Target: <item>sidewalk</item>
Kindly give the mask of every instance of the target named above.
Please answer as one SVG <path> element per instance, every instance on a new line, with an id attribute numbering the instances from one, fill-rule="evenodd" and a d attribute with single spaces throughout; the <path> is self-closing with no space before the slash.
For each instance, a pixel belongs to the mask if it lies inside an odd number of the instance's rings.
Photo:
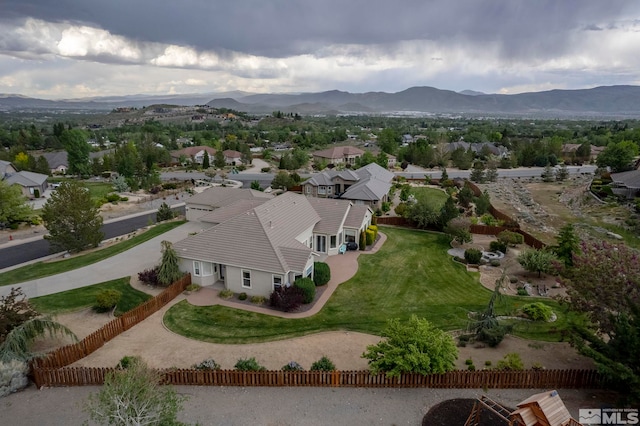
<path id="1" fill-rule="evenodd" d="M 165 240 L 176 242 L 185 238 L 191 233 L 202 230 L 202 224 L 189 222 L 168 232 L 158 236 L 127 251 L 91 265 L 64 273 L 38 279 L 0 287 L 0 296 L 7 295 L 13 287 L 20 287 L 28 298 L 42 296 L 91 285 L 127 276 L 135 276 L 138 272 L 154 266 L 159 263 L 161 255 L 161 242 Z"/>
<path id="2" fill-rule="evenodd" d="M 362 254 L 374 254 L 380 249 L 386 240 L 387 236 L 379 231 L 379 239 L 371 250 L 365 251 L 349 251 L 344 254 L 340 255 L 329 256 L 325 261 L 329 266 L 331 273 L 331 278 L 326 288 L 318 299 L 311 308 L 302 312 L 283 312 L 257 305 L 241 303 L 232 299 L 223 299 L 218 296 L 219 290 L 211 286 L 204 287 L 199 290 L 187 296 L 187 302 L 195 306 L 209 306 L 218 305 L 274 316 L 293 319 L 310 317 L 318 313 L 324 306 L 339 285 L 353 277 L 356 273 L 358 269 L 358 257 Z"/>

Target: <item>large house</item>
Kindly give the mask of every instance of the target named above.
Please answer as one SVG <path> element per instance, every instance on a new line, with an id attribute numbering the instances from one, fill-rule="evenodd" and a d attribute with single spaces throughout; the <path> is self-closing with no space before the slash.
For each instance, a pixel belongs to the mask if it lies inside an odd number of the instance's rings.
<path id="1" fill-rule="evenodd" d="M 52 174 L 66 174 L 69 167 L 68 159 L 68 155 L 67 151 L 54 151 L 52 152 L 43 152 L 40 156 L 45 158 L 50 169 Z M 106 155 L 111 154 L 114 150 L 103 150 L 105 151 L 93 152 L 89 152 L 89 159 L 99 158 L 100 159 Z"/>
<path id="2" fill-rule="evenodd" d="M 388 195 L 394 174 L 375 163 L 371 163 L 356 170 L 345 169 L 340 171 L 332 169 L 314 175 L 309 179 L 302 183 L 302 193 L 309 197 L 332 198 L 338 198 L 350 200 L 356 204 L 365 204 L 374 209 L 381 208 L 383 202 L 388 201 Z"/>
<path id="3" fill-rule="evenodd" d="M 215 210 L 225 206 L 230 206 L 241 200 L 256 201 L 263 202 L 274 197 L 273 195 L 259 191 L 250 189 L 239 189 L 227 187 L 213 187 L 204 191 L 189 198 L 186 202 L 186 216 L 187 220 L 192 221 L 198 220 L 208 222 L 212 222 L 209 220 L 202 220 L 202 218 Z"/>
<path id="4" fill-rule="evenodd" d="M 617 173 L 613 173 L 610 175 L 612 180 L 612 190 L 614 194 L 624 196 L 628 199 L 632 199 L 640 193 L 640 170 L 633 170 Z"/>
<path id="5" fill-rule="evenodd" d="M 358 148 L 351 146 L 341 146 L 337 147 L 334 147 L 324 150 L 312 152 L 313 160 L 319 162 L 323 161 L 329 164 L 349 164 L 353 165 L 364 153 L 364 151 Z"/>
<path id="6" fill-rule="evenodd" d="M 343 244 L 352 241 L 357 242 L 360 233 L 371 224 L 372 212 L 368 207 L 354 204 L 346 200 L 326 199 L 311 199 L 291 191 L 271 199 L 266 199 L 261 203 L 257 200 L 241 199 L 217 209 L 203 218 L 215 226 L 174 244 L 180 263 L 181 270 L 192 273 L 192 282 L 204 286 L 222 283 L 225 288 L 237 293 L 243 292 L 252 296 L 269 296 L 276 287 L 289 285 L 300 277 L 312 277 L 314 262 L 324 255 L 336 255 Z"/>
<path id="7" fill-rule="evenodd" d="M 29 198 L 37 198 L 43 195 L 48 186 L 47 180 L 48 176 L 43 174 L 26 171 L 17 171 L 17 168 L 9 162 L 0 160 L 0 179 L 10 185 L 18 184 L 21 187 L 23 195 Z"/>
<path id="8" fill-rule="evenodd" d="M 229 165 L 238 165 L 242 164 L 242 153 L 238 151 L 232 150 L 224 150 L 223 153 L 225 159 L 225 163 Z"/>
<path id="9" fill-rule="evenodd" d="M 174 162 L 180 162 L 182 156 L 187 161 L 199 164 L 202 164 L 204 160 L 204 153 L 207 152 L 210 158 L 210 164 L 213 164 L 214 158 L 216 151 L 214 148 L 207 146 L 193 146 L 174 151 L 171 152 L 171 156 Z"/>

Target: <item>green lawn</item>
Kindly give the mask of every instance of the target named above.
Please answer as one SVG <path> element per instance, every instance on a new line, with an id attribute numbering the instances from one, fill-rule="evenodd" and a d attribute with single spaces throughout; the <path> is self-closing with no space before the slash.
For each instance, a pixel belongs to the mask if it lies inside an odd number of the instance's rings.
<path id="1" fill-rule="evenodd" d="M 429 201 L 436 211 L 439 211 L 440 209 L 445 203 L 448 197 L 447 193 L 439 189 L 427 187 L 412 187 L 411 192 L 417 200 L 425 199 Z"/>
<path id="2" fill-rule="evenodd" d="M 29 299 L 32 304 L 39 312 L 47 314 L 55 314 L 72 311 L 93 306 L 95 303 L 96 297 L 102 290 L 113 289 L 118 291 L 122 294 L 122 298 L 116 307 L 115 315 L 120 315 L 136 307 L 152 297 L 148 294 L 137 290 L 130 286 L 130 276 L 93 285 L 50 295 Z"/>
<path id="3" fill-rule="evenodd" d="M 453 262 L 446 253 L 449 242 L 445 235 L 395 228 L 381 227 L 388 238 L 379 253 L 359 256 L 359 271 L 352 279 L 340 285 L 323 309 L 317 315 L 302 319 L 286 319 L 219 306 L 195 307 L 183 301 L 173 306 L 164 317 L 165 325 L 174 332 L 194 339 L 219 343 L 249 343 L 275 340 L 330 330 L 349 330 L 379 334 L 390 317 L 408 318 L 412 314 L 424 317 L 446 331 L 466 327 L 469 312 L 484 309 L 492 293 L 478 283 L 478 273 L 467 272 L 464 266 Z M 561 329 L 566 326 L 566 315 L 556 302 L 549 301 L 559 318 L 553 326 L 546 324 L 524 327 L 517 324 L 516 334 L 524 337 L 558 341 Z M 511 314 L 518 307 L 534 298 L 508 297 L 498 309 L 500 314 Z"/>
<path id="4" fill-rule="evenodd" d="M 0 274 L 0 286 L 4 286 L 62 273 L 92 264 L 115 255 L 123 252 L 137 245 L 147 241 L 172 229 L 185 223 L 185 221 L 176 221 L 160 224 L 153 227 L 142 234 L 132 238 L 108 247 L 82 255 L 78 255 L 71 258 L 53 262 L 40 262 L 22 267 Z"/>
<path id="5" fill-rule="evenodd" d="M 114 192 L 113 185 L 109 183 L 99 182 L 84 182 L 83 185 L 88 188 L 89 192 L 91 196 L 92 200 L 97 201 L 105 197 L 110 193 Z"/>

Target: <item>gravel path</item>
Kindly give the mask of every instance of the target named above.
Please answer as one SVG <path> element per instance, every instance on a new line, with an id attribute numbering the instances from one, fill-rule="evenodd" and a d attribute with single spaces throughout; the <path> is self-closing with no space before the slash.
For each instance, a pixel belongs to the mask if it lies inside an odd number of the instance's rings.
<path id="1" fill-rule="evenodd" d="M 231 426 L 236 425 L 270 425 L 274 426 L 297 425 L 420 425 L 423 417 L 431 407 L 444 400 L 455 398 L 476 398 L 483 394 L 482 389 L 373 389 L 351 388 L 270 388 L 214 387 L 186 387 L 178 386 L 176 391 L 188 397 L 179 419 L 190 424 Z M 66 426 L 81 425 L 88 418 L 82 409 L 88 395 L 98 391 L 98 387 L 85 387 L 46 389 L 39 391 L 32 387 L 24 391 L 0 399 L 0 410 L 3 416 L 3 423 L 19 426 L 43 425 L 52 426 L 62 425 Z M 560 395 L 572 415 L 577 419 L 579 408 L 596 408 L 613 400 L 613 395 L 598 391 L 580 390 L 561 390 Z M 489 390 L 486 394 L 494 400 L 508 406 L 514 406 L 528 397 L 544 390 L 526 389 L 506 389 L 502 390 Z"/>

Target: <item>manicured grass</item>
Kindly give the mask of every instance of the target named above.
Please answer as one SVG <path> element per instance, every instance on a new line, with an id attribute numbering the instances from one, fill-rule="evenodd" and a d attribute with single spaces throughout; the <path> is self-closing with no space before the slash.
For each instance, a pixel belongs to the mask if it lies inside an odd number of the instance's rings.
<path id="1" fill-rule="evenodd" d="M 110 193 L 114 192 L 113 185 L 109 183 L 99 182 L 86 182 L 82 184 L 88 188 L 89 192 L 91 196 L 92 200 L 97 201 L 105 197 Z"/>
<path id="2" fill-rule="evenodd" d="M 204 341 L 222 343 L 249 343 L 275 340 L 330 330 L 349 330 L 380 334 L 387 320 L 396 317 L 406 319 L 412 314 L 426 318 L 437 326 L 447 330 L 466 328 L 468 321 L 468 312 L 484 310 L 492 294 L 478 282 L 478 273 L 468 272 L 464 266 L 453 262 L 446 252 L 450 242 L 444 235 L 382 226 L 381 231 L 387 235 L 387 241 L 377 254 L 359 256 L 359 271 L 352 279 L 340 285 L 323 309 L 316 316 L 300 319 L 286 319 L 219 306 L 197 307 L 183 301 L 175 305 L 165 314 L 164 321 L 167 327 L 178 334 Z M 544 324 L 526 329 L 517 326 L 516 335 L 558 340 L 560 329 L 551 334 L 553 325 Z M 498 309 L 499 314 L 511 314 L 519 307 L 534 300 L 526 297 L 506 297 Z M 564 313 L 560 310 L 555 327 L 564 327 Z M 556 310 L 557 302 L 548 302 Z"/>
<path id="3" fill-rule="evenodd" d="M 177 221 L 160 224 L 151 228 L 142 234 L 108 247 L 85 254 L 54 262 L 40 262 L 22 267 L 0 274 L 0 286 L 4 286 L 62 273 L 89 265 L 126 251 L 137 245 L 147 241 L 172 229 L 185 223 L 185 221 Z"/>
<path id="4" fill-rule="evenodd" d="M 150 299 L 150 295 L 135 289 L 130 286 L 130 277 L 124 277 L 115 280 L 54 294 L 30 299 L 29 300 L 39 312 L 49 314 L 54 314 L 72 311 L 93 306 L 96 300 L 96 296 L 103 290 L 112 289 L 119 291 L 122 295 L 121 299 L 116 308 L 115 315 L 120 315 L 132 309 Z"/>
<path id="5" fill-rule="evenodd" d="M 429 201 L 434 208 L 438 211 L 445 203 L 448 197 L 447 193 L 439 189 L 427 187 L 412 187 L 411 191 L 417 200 L 425 199 Z"/>

